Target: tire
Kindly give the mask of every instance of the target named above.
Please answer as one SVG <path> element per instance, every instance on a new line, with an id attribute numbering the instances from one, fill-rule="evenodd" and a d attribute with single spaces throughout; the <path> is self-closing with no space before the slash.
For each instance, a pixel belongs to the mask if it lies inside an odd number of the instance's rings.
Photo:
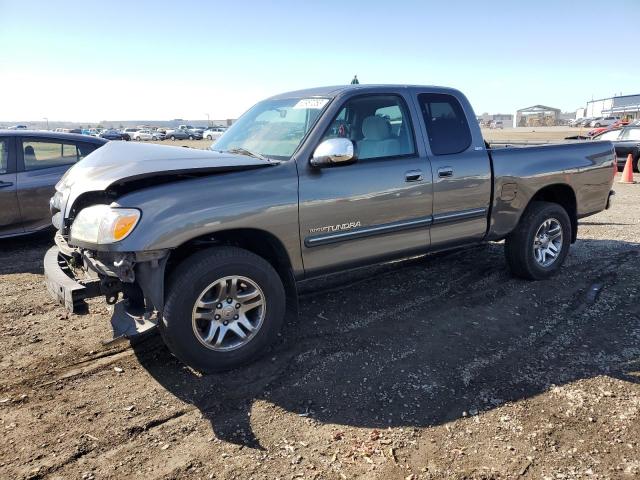
<path id="1" fill-rule="evenodd" d="M 505 253 L 508 266 L 513 275 L 530 280 L 540 280 L 551 277 L 558 272 L 565 260 L 570 248 L 572 231 L 570 218 L 565 209 L 559 204 L 548 202 L 537 201 L 531 203 L 527 208 L 514 231 L 506 238 L 505 247 Z M 548 220 L 554 225 L 552 219 L 560 224 L 562 237 L 557 241 L 559 250 L 550 264 L 546 265 L 539 262 L 536 258 L 534 242 L 538 230 L 543 227 L 543 223 Z M 550 253 L 548 258 L 552 258 Z"/>
<path id="2" fill-rule="evenodd" d="M 174 141 L 176 140 L 176 137 L 173 135 L 171 135 L 170 138 L 173 142 Z"/>
<path id="3" fill-rule="evenodd" d="M 597 128 L 601 127 L 601 124 L 600 123 L 596 123 L 594 126 Z"/>
<path id="4" fill-rule="evenodd" d="M 212 136 L 211 135 L 207 135 L 207 140 L 212 140 Z"/>
<path id="5" fill-rule="evenodd" d="M 192 140 L 195 138 L 191 135 L 190 134 L 188 138 L 190 139 L 188 140 Z"/>
<path id="6" fill-rule="evenodd" d="M 242 365 L 258 358 L 267 346 L 275 341 L 284 319 L 286 298 L 283 284 L 278 274 L 266 260 L 248 251 L 234 247 L 214 247 L 194 254 L 179 265 L 169 279 L 163 318 L 159 321 L 160 332 L 167 346 L 176 357 L 194 369 L 207 373 L 222 371 Z M 193 318 L 197 303 L 204 293 L 224 279 L 236 276 L 254 283 L 264 299 L 264 306 L 252 311 L 259 312 L 260 324 L 254 331 L 243 329 L 248 340 L 242 340 L 230 327 L 225 329 L 224 341 L 238 341 L 242 344 L 226 350 L 215 349 L 214 338 L 219 339 L 219 332 L 211 340 L 207 347 L 204 340 L 196 332 L 196 322 Z M 219 298 L 221 293 L 217 293 L 206 301 L 211 305 L 207 311 L 212 317 L 216 303 L 232 310 L 236 301 L 243 302 L 235 299 L 229 304 Z M 206 319 L 204 330 L 216 322 L 211 319 Z M 234 321 L 228 316 L 230 326 Z M 220 326 L 222 320 L 218 320 L 216 324 Z"/>

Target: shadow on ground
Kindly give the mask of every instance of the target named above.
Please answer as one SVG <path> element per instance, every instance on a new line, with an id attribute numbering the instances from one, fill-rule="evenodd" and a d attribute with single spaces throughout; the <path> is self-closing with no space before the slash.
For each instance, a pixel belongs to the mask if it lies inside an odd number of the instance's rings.
<path id="1" fill-rule="evenodd" d="M 45 253 L 50 247 L 54 245 L 54 232 L 51 228 L 41 232 L 23 236 L 0 239 L 0 274 L 11 274 L 24 273 L 43 274 L 43 261 Z"/>
<path id="2" fill-rule="evenodd" d="M 301 318 L 284 329 L 281 342 L 254 364 L 225 374 L 200 376 L 179 364 L 160 343 L 157 349 L 135 347 L 140 362 L 157 381 L 178 398 L 194 405 L 209 419 L 216 435 L 223 440 L 256 448 L 260 446 L 251 429 L 249 413 L 254 400 L 264 399 L 285 409 L 324 422 L 362 427 L 425 426 L 451 421 L 467 411 L 491 409 L 506 402 L 531 397 L 555 385 L 599 375 L 611 375 L 628 381 L 639 382 L 633 372 L 640 370 L 640 313 L 639 290 L 640 252 L 637 244 L 610 241 L 578 240 L 560 276 L 544 282 L 528 282 L 509 277 L 500 246 L 495 244 L 358 271 L 332 279 L 321 279 L 305 285 L 300 299 Z"/>

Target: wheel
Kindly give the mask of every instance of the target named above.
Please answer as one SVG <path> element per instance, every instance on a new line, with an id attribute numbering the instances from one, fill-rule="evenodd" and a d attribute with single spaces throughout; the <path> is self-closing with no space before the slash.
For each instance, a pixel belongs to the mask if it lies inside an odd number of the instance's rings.
<path id="1" fill-rule="evenodd" d="M 596 123 L 594 126 L 597 128 L 601 127 L 601 124 L 600 123 Z"/>
<path id="2" fill-rule="evenodd" d="M 193 140 L 194 139 L 193 135 L 189 135 L 189 138 L 188 136 L 189 140 Z"/>
<path id="3" fill-rule="evenodd" d="M 211 135 L 207 135 L 207 140 L 212 140 L 212 136 Z"/>
<path id="4" fill-rule="evenodd" d="M 174 141 L 176 140 L 176 137 L 173 135 L 171 135 L 170 138 L 173 142 Z"/>
<path id="5" fill-rule="evenodd" d="M 632 171 L 636 172 L 640 172 L 640 154 L 639 156 L 632 160 Z"/>
<path id="6" fill-rule="evenodd" d="M 539 280 L 547 278 L 557 273 L 564 262 L 569 251 L 571 240 L 571 222 L 565 209 L 556 203 L 544 202 L 532 202 L 527 208 L 514 231 L 506 238 L 505 247 L 505 253 L 508 266 L 514 275 L 523 278 L 534 280 Z"/>
<path id="7" fill-rule="evenodd" d="M 186 364 L 200 371 L 211 372 L 227 370 L 248 362 L 258 357 L 265 347 L 275 340 L 283 322 L 285 314 L 285 291 L 279 275 L 266 260 L 248 251 L 234 247 L 214 247 L 194 254 L 177 267 L 170 279 L 163 316 L 159 324 L 162 337 L 173 354 Z"/>

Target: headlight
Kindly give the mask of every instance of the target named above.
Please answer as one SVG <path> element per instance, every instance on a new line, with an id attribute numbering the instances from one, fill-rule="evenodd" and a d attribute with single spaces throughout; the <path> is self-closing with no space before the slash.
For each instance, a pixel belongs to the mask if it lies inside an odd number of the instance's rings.
<path id="1" fill-rule="evenodd" d="M 139 220 L 141 215 L 140 211 L 136 209 L 111 207 L 107 205 L 95 205 L 81 210 L 75 219 L 71 227 L 70 235 L 72 240 L 96 244 L 108 244 L 117 242 L 127 237 L 135 227 Z"/>

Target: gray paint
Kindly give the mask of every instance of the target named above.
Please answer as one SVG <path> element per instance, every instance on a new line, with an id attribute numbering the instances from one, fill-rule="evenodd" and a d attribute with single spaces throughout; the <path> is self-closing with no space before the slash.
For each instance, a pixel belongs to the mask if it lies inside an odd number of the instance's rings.
<path id="1" fill-rule="evenodd" d="M 119 196 L 116 205 L 139 208 L 143 213 L 139 224 L 129 237 L 116 244 L 90 248 L 120 252 L 135 252 L 175 248 L 192 239 L 232 229 L 248 229 L 267 232 L 279 240 L 288 254 L 294 274 L 298 279 L 340 269 L 452 246 L 502 238 L 514 229 L 522 212 L 535 193 L 543 187 L 556 184 L 568 185 L 576 193 L 579 215 L 587 215 L 603 209 L 613 180 L 613 149 L 609 142 L 491 150 L 492 159 L 486 149 L 472 109 L 464 95 L 456 90 L 436 87 L 355 85 L 344 87 L 329 87 L 281 95 L 273 98 L 319 96 L 330 98 L 329 104 L 290 161 L 275 164 L 247 157 L 186 149 L 122 144 L 99 150 L 72 170 L 60 187 L 67 216 L 74 201 L 84 192 L 108 190 L 129 180 L 181 172 L 211 173 L 203 177 L 150 186 Z M 398 94 L 406 100 L 415 132 L 417 155 L 387 159 L 372 159 L 324 169 L 313 168 L 308 161 L 331 120 L 345 101 L 354 96 L 370 93 Z M 432 156 L 416 98 L 418 93 L 452 94 L 460 101 L 467 116 L 472 135 L 472 143 L 466 151 L 455 155 Z M 312 228 L 358 222 L 366 235 L 348 235 L 335 241 L 314 243 Z M 424 174 L 421 182 L 405 182 L 405 172 L 420 169 Z M 454 175 L 446 179 L 437 178 L 437 169 L 446 166 L 453 167 Z M 380 228 L 390 225 L 400 228 Z"/>

